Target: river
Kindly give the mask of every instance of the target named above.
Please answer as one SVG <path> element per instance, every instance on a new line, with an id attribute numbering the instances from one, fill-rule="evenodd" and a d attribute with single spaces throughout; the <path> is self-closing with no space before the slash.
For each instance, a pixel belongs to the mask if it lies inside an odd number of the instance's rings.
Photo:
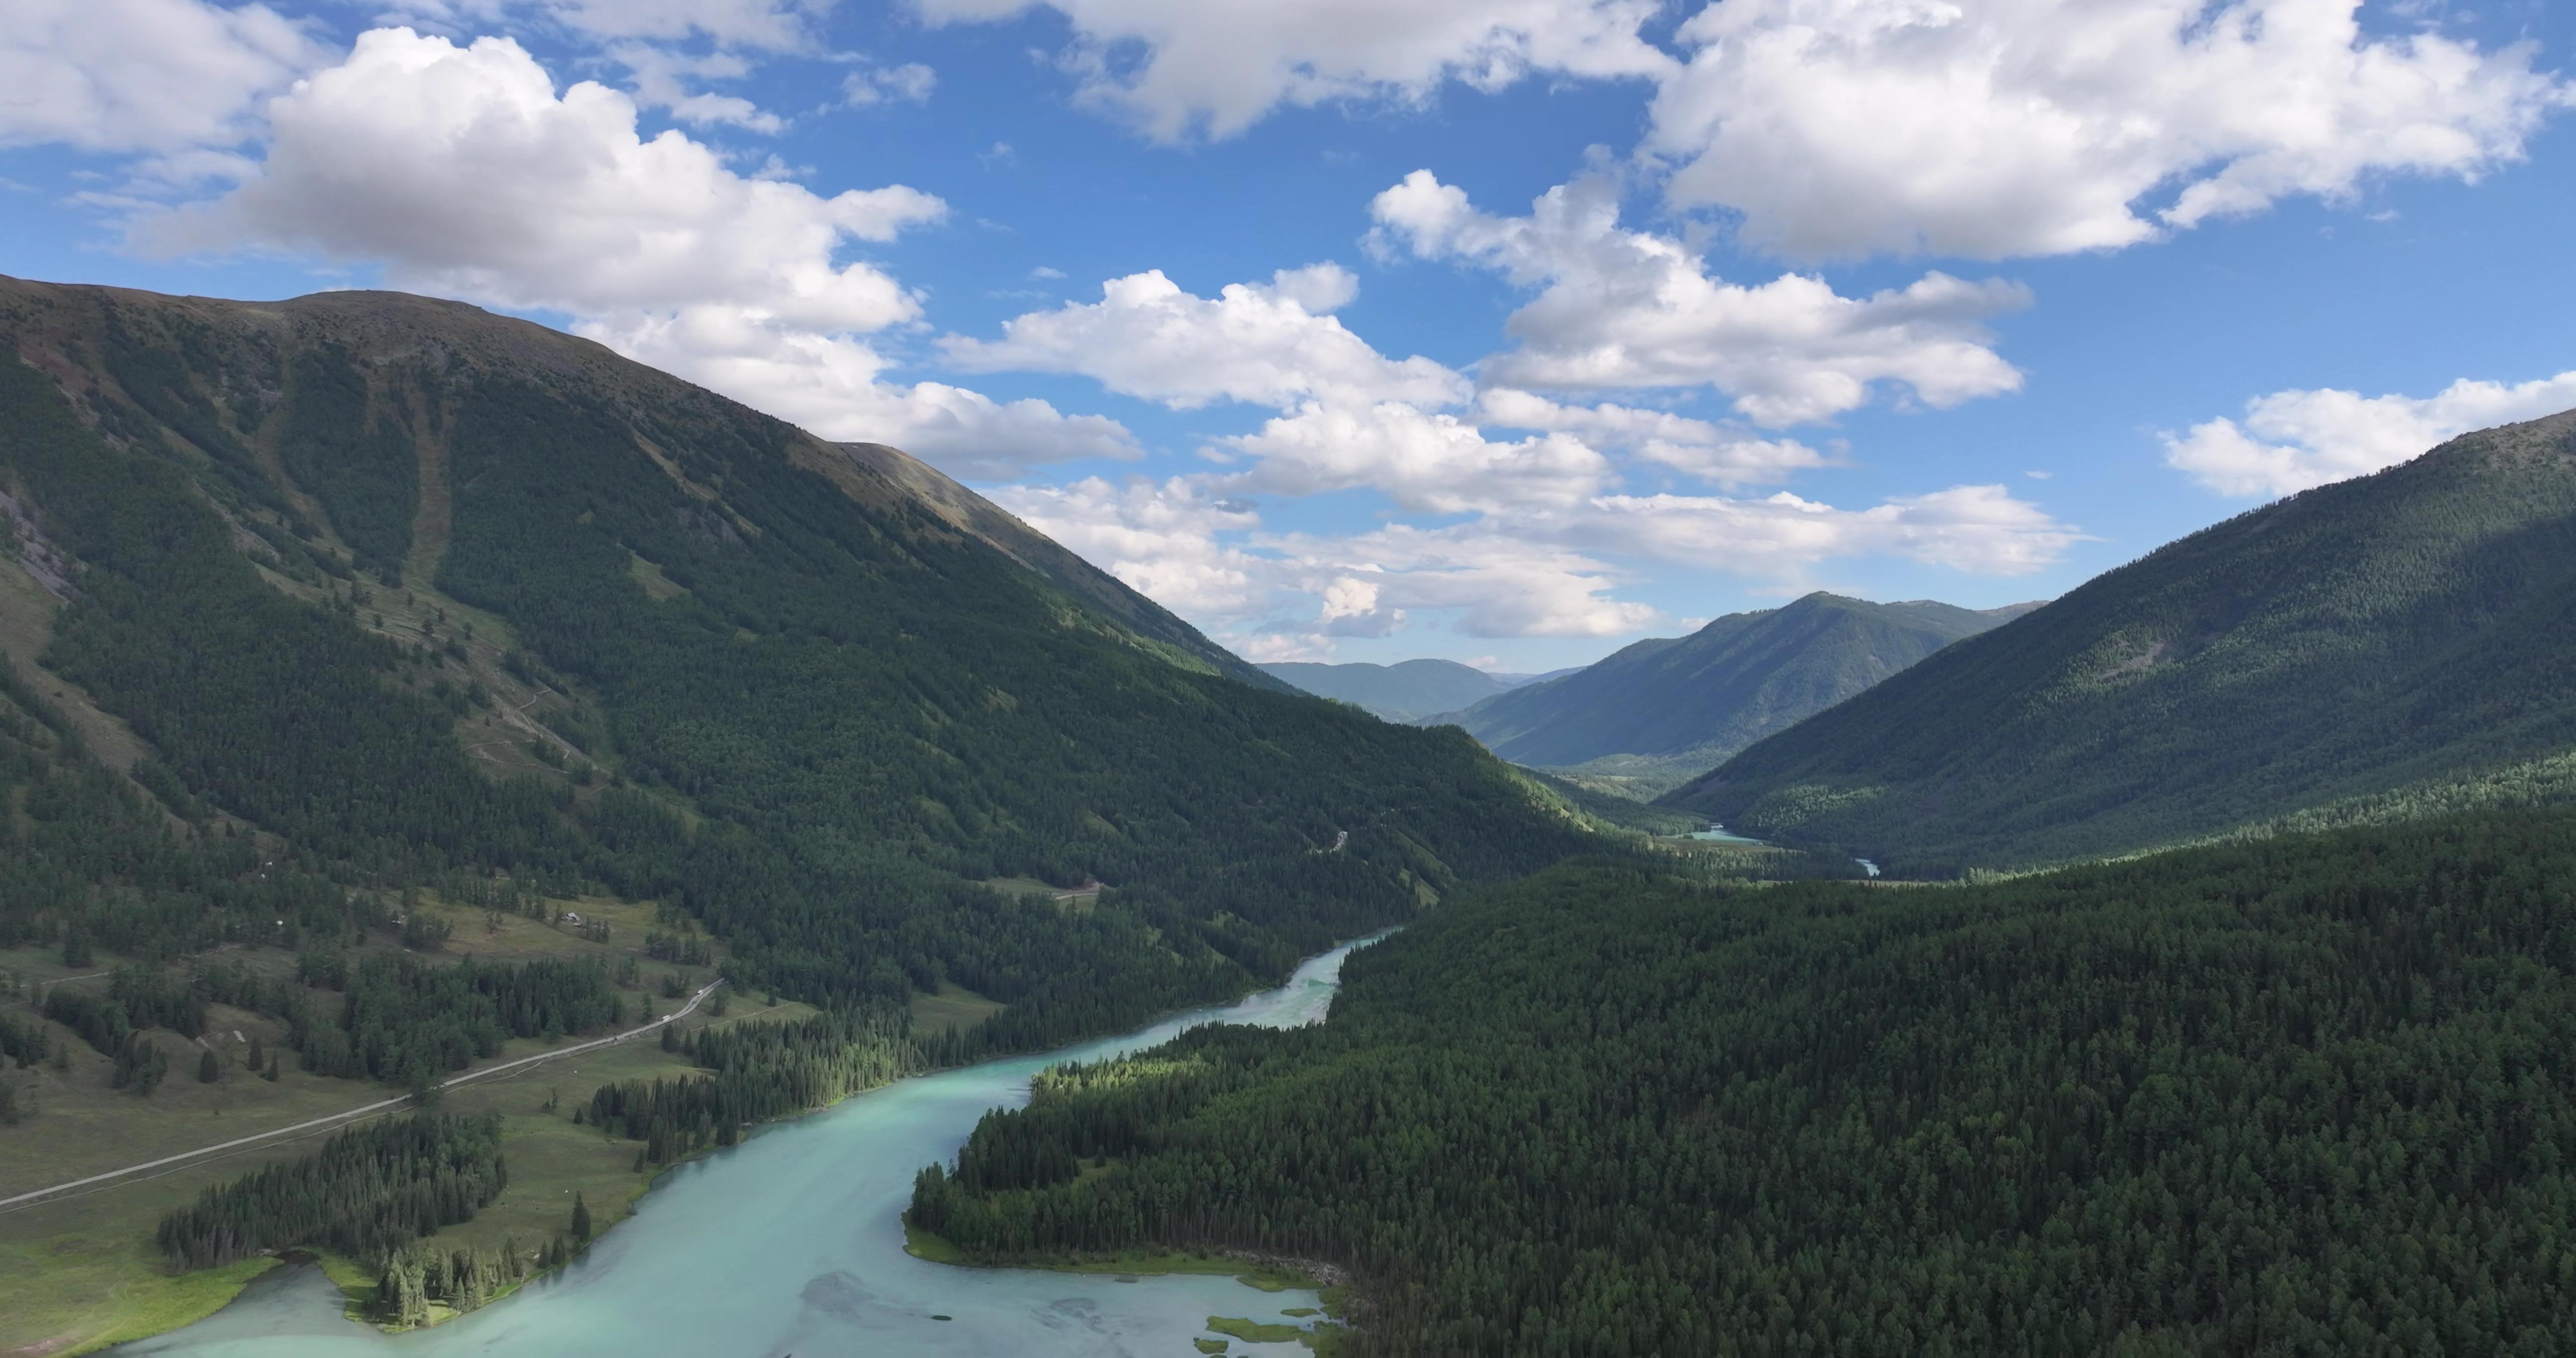
<path id="1" fill-rule="evenodd" d="M 1190 1027 L 1214 1021 L 1288 1027 L 1320 1021 L 1328 1010 L 1345 956 L 1362 941 L 1308 960 L 1285 985 L 1224 1008 L 1190 1012 L 1127 1036 L 900 1081 L 807 1117 L 766 1126 L 740 1144 L 666 1171 L 629 1220 L 606 1233 L 574 1265 L 499 1302 L 435 1328 L 392 1337 L 341 1318 L 342 1295 L 312 1266 L 277 1269 L 253 1282 L 235 1302 L 196 1326 L 114 1349 L 119 1358 L 459 1358 L 465 1354 L 541 1358 L 807 1358 L 911 1355 L 1182 1358 L 1211 1315 L 1296 1324 L 1282 1309 L 1319 1305 L 1312 1291 L 1261 1292 L 1226 1277 L 1173 1275 L 1121 1282 L 1111 1276 L 951 1267 L 923 1262 L 903 1252 L 900 1219 L 920 1167 L 952 1158 L 985 1110 L 1025 1103 L 1031 1075 L 1047 1066 L 1153 1046 Z M 1248 1345 L 1235 1340 L 1234 1352 L 1302 1354 L 1298 1345 Z"/>

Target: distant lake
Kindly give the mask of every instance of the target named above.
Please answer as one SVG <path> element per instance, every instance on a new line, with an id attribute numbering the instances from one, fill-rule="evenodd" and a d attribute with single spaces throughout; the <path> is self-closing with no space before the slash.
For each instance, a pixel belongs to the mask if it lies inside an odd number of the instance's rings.
<path id="1" fill-rule="evenodd" d="M 485 1308 L 431 1329 L 392 1337 L 341 1318 L 342 1296 L 314 1266 L 282 1268 L 253 1282 L 231 1306 L 193 1327 L 112 1350 L 122 1358 L 458 1358 L 469 1354 L 520 1358 L 845 1358 L 868 1355 L 1186 1358 L 1211 1315 L 1296 1324 L 1282 1310 L 1320 1305 L 1313 1291 L 1262 1292 L 1222 1276 L 1163 1276 L 1122 1283 L 1112 1276 L 948 1267 L 904 1254 L 900 1216 L 921 1167 L 951 1158 L 987 1109 L 1025 1104 L 1032 1074 L 1065 1060 L 1093 1060 L 1158 1044 L 1188 1028 L 1215 1021 L 1287 1028 L 1321 1021 L 1330 1005 L 1346 955 L 1372 938 L 1309 959 L 1286 985 L 1226 1008 L 1194 1011 L 1127 1036 L 900 1081 L 810 1116 L 765 1127 L 742 1143 L 665 1172 L 629 1221 L 604 1234 L 572 1267 Z M 1234 1353 L 1303 1355 L 1301 1346 L 1235 1344 Z"/>
<path id="2" fill-rule="evenodd" d="M 1765 841 L 1735 834 L 1718 825 L 1712 825 L 1702 830 L 1692 832 L 1685 837 L 1697 841 L 1754 846 L 1764 845 Z"/>

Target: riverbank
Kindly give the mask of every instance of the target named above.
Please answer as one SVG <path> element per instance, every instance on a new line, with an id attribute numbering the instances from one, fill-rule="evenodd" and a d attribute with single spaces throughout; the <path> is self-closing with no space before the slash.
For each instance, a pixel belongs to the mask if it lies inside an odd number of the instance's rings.
<path id="1" fill-rule="evenodd" d="M 833 1108 L 767 1124 L 740 1143 L 661 1170 L 635 1204 L 634 1219 L 653 1218 L 651 1229 L 606 1231 L 564 1270 L 523 1285 L 514 1297 L 393 1338 L 345 1322 L 328 1282 L 312 1270 L 260 1290 L 217 1319 L 122 1352 L 195 1358 L 274 1358 L 279 1336 L 293 1336 L 299 1355 L 359 1358 L 398 1349 L 414 1358 L 485 1353 L 500 1334 L 510 1351 L 623 1358 L 686 1358 L 717 1351 L 828 1352 L 890 1343 L 904 1353 L 1087 1352 L 1097 1345 L 1065 1346 L 1073 1330 L 1121 1337 L 1108 1351 L 1180 1351 L 1212 1316 L 1272 1326 L 1322 1314 L 1322 1299 L 1290 1277 L 1267 1280 L 1282 1291 L 1244 1289 L 1231 1275 L 1256 1271 L 1237 1261 L 1221 1276 L 1089 1274 L 944 1268 L 904 1253 L 900 1218 L 921 1165 L 951 1158 L 985 1110 L 1019 1102 L 1039 1069 L 1155 1045 L 1187 1027 L 1212 1021 L 1291 1026 L 1321 1019 L 1336 985 L 1344 947 L 1305 962 L 1286 984 L 1224 1007 L 1193 1010 L 1134 1033 L 1039 1054 L 1000 1058 L 880 1085 Z M 630 1170 L 634 1144 L 609 1141 L 597 1128 L 571 1129 L 590 1147 L 620 1152 Z"/>
<path id="2" fill-rule="evenodd" d="M 951 1267 L 1031 1270 L 1111 1277 L 1119 1282 L 1180 1275 L 1229 1277 L 1245 1286 L 1273 1294 L 1293 1289 L 1317 1292 L 1319 1307 L 1285 1309 L 1281 1315 L 1297 1319 L 1299 1325 L 1263 1324 L 1246 1319 L 1210 1316 L 1209 1331 L 1250 1342 L 1284 1342 L 1292 1339 L 1329 1358 L 1345 1345 L 1359 1298 L 1350 1273 L 1337 1264 L 1247 1251 L 1122 1251 L 987 1263 L 972 1258 L 946 1239 L 906 1221 L 903 1225 L 905 1253 L 927 1262 Z"/>
<path id="3" fill-rule="evenodd" d="M 0 1358 L 70 1358 L 186 1327 L 219 1310 L 276 1262 L 264 1256 L 209 1270 L 173 1274 L 153 1241 L 163 1215 L 195 1201 L 204 1190 L 265 1166 L 308 1156 L 333 1134 L 363 1118 L 269 1140 L 162 1170 L 28 1203 L 0 1215 L 0 1276 L 7 1279 L 8 1300 L 0 1327 Z M 490 1074 L 442 1094 L 445 1112 L 502 1114 L 511 1185 L 472 1221 L 447 1228 L 438 1238 L 490 1247 L 513 1235 L 531 1249 L 567 1226 L 573 1195 L 582 1195 L 601 1226 L 626 1218 L 653 1178 L 633 1169 L 633 1145 L 613 1142 L 570 1118 L 600 1084 L 661 1077 L 695 1069 L 647 1037 Z M 97 1110 L 55 1110 L 67 1125 L 77 1118 L 182 1118 L 189 1110 L 123 1095 Z M 738 996 L 732 1014 L 706 1026 L 786 1021 L 816 1012 L 793 1002 L 765 1007 Z M 288 1071 L 284 1094 L 313 1102 L 348 1098 L 347 1084 Z M 376 1278 L 353 1261 L 325 1265 L 354 1302 L 370 1296 Z M 154 1101 L 175 1094 L 201 1099 L 229 1087 L 188 1084 L 156 1092 Z M 51 1128 L 33 1121 L 10 1134 L 70 1135 L 77 1127 Z M 532 1042 L 513 1042 L 501 1059 L 514 1060 L 542 1049 Z M 259 1106 L 246 1102 L 231 1109 L 230 1122 Z M 253 1080 L 249 1093 L 273 1095 L 274 1087 Z"/>

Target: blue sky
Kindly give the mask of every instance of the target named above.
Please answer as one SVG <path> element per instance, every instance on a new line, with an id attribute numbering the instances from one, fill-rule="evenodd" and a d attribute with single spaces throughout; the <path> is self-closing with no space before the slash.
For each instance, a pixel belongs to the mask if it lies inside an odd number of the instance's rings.
<path id="1" fill-rule="evenodd" d="M 1256 659 L 1392 660 L 1427 655 L 1540 671 L 1813 589 L 1988 606 L 2048 595 L 2263 499 L 2396 462 L 2456 432 L 2575 406 L 2576 14 L 2532 0 L 2480 4 L 2158 0 L 1267 0 L 906 0 L 436 0 L 408 8 L 223 6 L 198 0 L 22 0 L 0 53 L 1 273 L 253 299 L 376 285 L 452 296 L 569 328 L 836 438 L 891 442 L 940 465 Z"/>

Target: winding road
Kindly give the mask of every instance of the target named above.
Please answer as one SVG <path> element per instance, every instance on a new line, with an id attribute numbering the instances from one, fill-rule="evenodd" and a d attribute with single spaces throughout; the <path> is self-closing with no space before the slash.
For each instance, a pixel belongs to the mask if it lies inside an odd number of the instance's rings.
<path id="1" fill-rule="evenodd" d="M 218 1153 L 354 1120 L 411 1102 L 409 1095 L 379 1101 L 331 1115 L 74 1180 L 6 1198 L 0 1198 L 0 1212 L 5 1212 L 61 1192 L 97 1185 Z M 497 1074 L 627 1041 L 649 1033 L 689 1014 L 722 982 L 720 978 L 697 990 L 681 1008 L 630 1030 L 468 1072 L 443 1081 L 437 1088 L 448 1089 Z"/>

